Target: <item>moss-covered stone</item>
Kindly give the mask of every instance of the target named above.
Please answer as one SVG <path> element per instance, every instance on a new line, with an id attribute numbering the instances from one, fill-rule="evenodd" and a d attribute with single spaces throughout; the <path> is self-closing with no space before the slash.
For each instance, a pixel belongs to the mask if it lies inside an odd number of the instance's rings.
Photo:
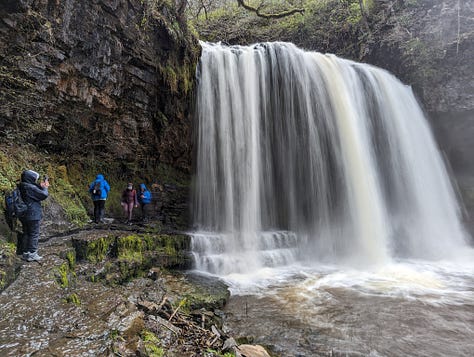
<path id="1" fill-rule="evenodd" d="M 13 282 L 16 276 L 18 267 L 15 259 L 16 255 L 16 246 L 13 244 L 5 241 L 0 238 L 0 292 L 4 289 L 12 282 Z"/>
<path id="2" fill-rule="evenodd" d="M 116 237 L 113 235 L 106 236 L 93 237 L 79 238 L 73 238 L 72 243 L 76 253 L 77 260 L 86 260 L 92 263 L 97 263 L 103 261 L 112 248 Z"/>
<path id="3" fill-rule="evenodd" d="M 123 234 L 115 235 L 80 238 L 74 238 L 73 242 L 78 260 L 86 260 L 91 263 L 105 262 L 99 272 L 93 275 L 93 281 L 104 280 L 110 283 L 122 283 L 134 278 L 145 275 L 151 267 L 176 268 L 189 268 L 191 263 L 189 252 L 190 242 L 190 237 L 185 235 L 147 234 Z"/>
<path id="4" fill-rule="evenodd" d="M 179 300 L 175 301 L 174 304 L 178 304 L 185 299 L 185 307 L 189 310 L 196 310 L 205 309 L 210 311 L 223 308 L 230 295 L 227 285 L 223 282 L 217 279 L 195 274 L 184 274 L 186 275 L 166 273 L 162 272 L 166 282 L 166 288 L 169 294 L 179 297 Z"/>

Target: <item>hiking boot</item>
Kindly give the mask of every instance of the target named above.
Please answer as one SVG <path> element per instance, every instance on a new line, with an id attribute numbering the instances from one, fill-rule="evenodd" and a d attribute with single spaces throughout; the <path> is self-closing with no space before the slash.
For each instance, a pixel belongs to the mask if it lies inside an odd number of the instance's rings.
<path id="1" fill-rule="evenodd" d="M 34 252 L 32 253 L 27 253 L 29 254 L 26 260 L 29 262 L 34 261 L 39 261 L 43 259 L 44 258 L 37 253 L 38 252 Z"/>

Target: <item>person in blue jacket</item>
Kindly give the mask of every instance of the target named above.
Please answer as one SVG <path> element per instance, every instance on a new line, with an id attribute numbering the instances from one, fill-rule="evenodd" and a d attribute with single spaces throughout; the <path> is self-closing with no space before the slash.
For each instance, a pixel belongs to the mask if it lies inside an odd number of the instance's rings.
<path id="1" fill-rule="evenodd" d="M 140 185 L 140 190 L 138 194 L 138 201 L 140 205 L 141 208 L 142 218 L 144 221 L 147 220 L 146 207 L 151 203 L 152 195 L 151 197 L 151 192 L 149 191 L 144 183 L 143 183 L 141 184 Z"/>
<path id="2" fill-rule="evenodd" d="M 20 218 L 23 228 L 23 237 L 24 251 L 22 255 L 22 258 L 27 261 L 39 261 L 43 258 L 38 253 L 38 245 L 40 233 L 40 223 L 43 217 L 41 202 L 49 196 L 48 190 L 49 182 L 46 177 L 41 183 L 37 182 L 40 175 L 36 172 L 32 170 L 24 170 L 21 175 L 21 180 L 19 187 L 22 198 L 28 207 L 25 215 Z"/>
<path id="3" fill-rule="evenodd" d="M 104 223 L 103 219 L 105 214 L 105 202 L 108 196 L 110 190 L 110 186 L 108 182 L 107 182 L 102 174 L 98 174 L 95 180 L 90 184 L 89 189 L 90 194 L 94 204 L 94 223 Z"/>

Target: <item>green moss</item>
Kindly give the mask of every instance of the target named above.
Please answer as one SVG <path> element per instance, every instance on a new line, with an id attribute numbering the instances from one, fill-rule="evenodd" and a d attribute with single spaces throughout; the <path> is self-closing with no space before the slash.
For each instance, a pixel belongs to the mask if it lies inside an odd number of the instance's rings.
<path id="1" fill-rule="evenodd" d="M 50 186 L 50 191 L 51 195 L 55 198 L 56 202 L 60 204 L 64 211 L 67 220 L 79 226 L 83 225 L 87 222 L 88 218 L 87 212 L 80 199 L 80 198 L 72 184 L 65 180 L 61 178 L 54 179 L 54 176 L 50 182 L 55 183 Z"/>
<path id="2" fill-rule="evenodd" d="M 3 191 L 10 190 L 14 188 L 16 183 L 19 182 L 21 172 L 21 168 L 24 163 L 23 161 L 18 161 L 16 156 L 12 157 L 12 153 L 6 152 L 0 150 L 0 190 Z"/>
<path id="3" fill-rule="evenodd" d="M 0 257 L 2 257 L 4 259 L 8 260 L 14 257 L 15 255 L 16 250 L 16 246 L 15 244 L 10 242 L 6 242 L 0 241 Z"/>
<path id="4" fill-rule="evenodd" d="M 11 263 L 15 259 L 16 253 L 16 246 L 14 243 L 10 242 L 6 242 L 0 239 L 0 258 L 3 262 L 7 263 Z"/>
<path id="5" fill-rule="evenodd" d="M 69 303 L 71 303 L 75 305 L 80 306 L 81 304 L 80 298 L 79 297 L 76 293 L 72 293 L 66 298 L 66 302 Z"/>
<path id="6" fill-rule="evenodd" d="M 143 276 L 146 270 L 150 267 L 150 263 L 144 258 L 144 251 L 146 250 L 147 246 L 142 236 L 136 235 L 132 235 L 124 237 L 119 237 L 117 240 L 117 264 L 120 275 L 119 282 L 124 282 L 136 277 Z"/>
<path id="7" fill-rule="evenodd" d="M 110 332 L 109 337 L 113 340 L 117 340 L 119 338 L 120 334 L 118 330 L 114 329 Z"/>
<path id="8" fill-rule="evenodd" d="M 165 82 L 166 82 L 172 93 L 177 93 L 178 89 L 178 80 L 177 75 L 173 67 L 172 67 L 168 65 L 162 69 L 162 73 L 161 73 L 163 77 Z"/>
<path id="9" fill-rule="evenodd" d="M 143 259 L 144 242 L 143 237 L 136 235 L 129 235 L 131 236 L 122 237 L 118 238 L 117 243 L 117 258 L 121 260 L 141 262 Z"/>
<path id="10" fill-rule="evenodd" d="M 99 274 L 90 276 L 91 281 L 105 280 L 108 284 L 120 284 L 137 277 L 144 276 L 151 267 L 189 267 L 189 257 L 187 253 L 189 249 L 190 237 L 182 235 L 130 234 L 130 235 L 116 237 L 112 248 L 112 243 L 103 245 L 95 243 L 96 246 L 100 246 L 103 248 L 95 248 L 103 253 L 108 245 L 110 250 L 109 259 L 104 264 Z M 91 248 L 84 248 L 84 244 L 93 244 L 90 242 L 81 240 L 77 241 L 72 240 L 79 255 Z M 94 259 L 89 258 L 89 261 L 99 261 L 95 254 L 90 254 Z"/>
<path id="11" fill-rule="evenodd" d="M 16 252 L 16 248 L 15 244 L 6 242 L 0 240 L 0 261 L 3 265 L 0 265 L 0 291 L 4 289 L 7 284 L 12 281 L 12 276 L 8 275 L 14 275 L 14 271 L 9 268 L 12 268 L 15 260 Z"/>
<path id="12" fill-rule="evenodd" d="M 66 256 L 67 262 L 68 260 L 69 268 L 72 270 L 74 270 L 76 262 L 76 258 L 75 251 L 70 250 L 70 251 L 67 252 Z"/>
<path id="13" fill-rule="evenodd" d="M 0 292 L 5 287 L 6 283 L 6 272 L 0 269 Z"/>
<path id="14" fill-rule="evenodd" d="M 69 280 L 68 276 L 70 271 L 69 269 L 69 265 L 68 263 L 64 263 L 57 269 L 56 274 L 56 279 L 61 288 L 67 288 L 69 285 Z"/>
<path id="15" fill-rule="evenodd" d="M 12 148 L 8 151 L 0 151 L 0 190 L 11 190 L 19 180 L 22 171 L 26 168 L 34 167 L 35 171 L 49 175 L 51 184 L 49 190 L 50 198 L 43 203 L 46 206 L 50 205 L 52 200 L 59 204 L 63 210 L 67 220 L 79 226 L 83 225 L 87 220 L 88 216 L 80 198 L 77 194 L 74 186 L 69 180 L 66 167 L 62 165 L 54 166 L 48 161 L 37 153 L 32 153 L 26 148 L 21 148 Z M 31 160 L 34 164 L 28 163 L 25 158 Z"/>
<path id="16" fill-rule="evenodd" d="M 189 313 L 191 309 L 191 306 L 189 298 L 185 296 L 186 297 L 182 298 L 177 304 L 176 302 L 172 303 L 174 310 L 178 311 L 178 310 L 185 313 Z"/>
<path id="17" fill-rule="evenodd" d="M 86 255 L 86 259 L 91 262 L 94 263 L 100 262 L 104 260 L 111 245 L 115 239 L 112 235 L 107 237 L 101 237 L 97 239 L 87 242 Z"/>
<path id="18" fill-rule="evenodd" d="M 165 356 L 165 352 L 160 346 L 160 341 L 158 337 L 156 335 L 151 332 L 147 330 L 143 330 L 141 334 L 141 337 L 143 340 L 147 356 L 154 357 L 161 357 Z"/>

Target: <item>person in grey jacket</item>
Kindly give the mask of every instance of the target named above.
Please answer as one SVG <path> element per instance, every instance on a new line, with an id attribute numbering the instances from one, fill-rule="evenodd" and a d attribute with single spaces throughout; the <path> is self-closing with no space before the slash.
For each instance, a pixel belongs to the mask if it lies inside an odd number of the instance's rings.
<path id="1" fill-rule="evenodd" d="M 38 253 L 38 244 L 40 233 L 40 223 L 43 216 L 41 202 L 49 196 L 48 191 L 49 183 L 48 179 L 38 184 L 37 182 L 40 175 L 36 172 L 32 170 L 26 170 L 22 172 L 21 179 L 19 186 L 22 198 L 28 207 L 26 214 L 20 218 L 23 228 L 23 243 L 25 247 L 22 258 L 27 261 L 38 261 L 43 258 Z"/>

